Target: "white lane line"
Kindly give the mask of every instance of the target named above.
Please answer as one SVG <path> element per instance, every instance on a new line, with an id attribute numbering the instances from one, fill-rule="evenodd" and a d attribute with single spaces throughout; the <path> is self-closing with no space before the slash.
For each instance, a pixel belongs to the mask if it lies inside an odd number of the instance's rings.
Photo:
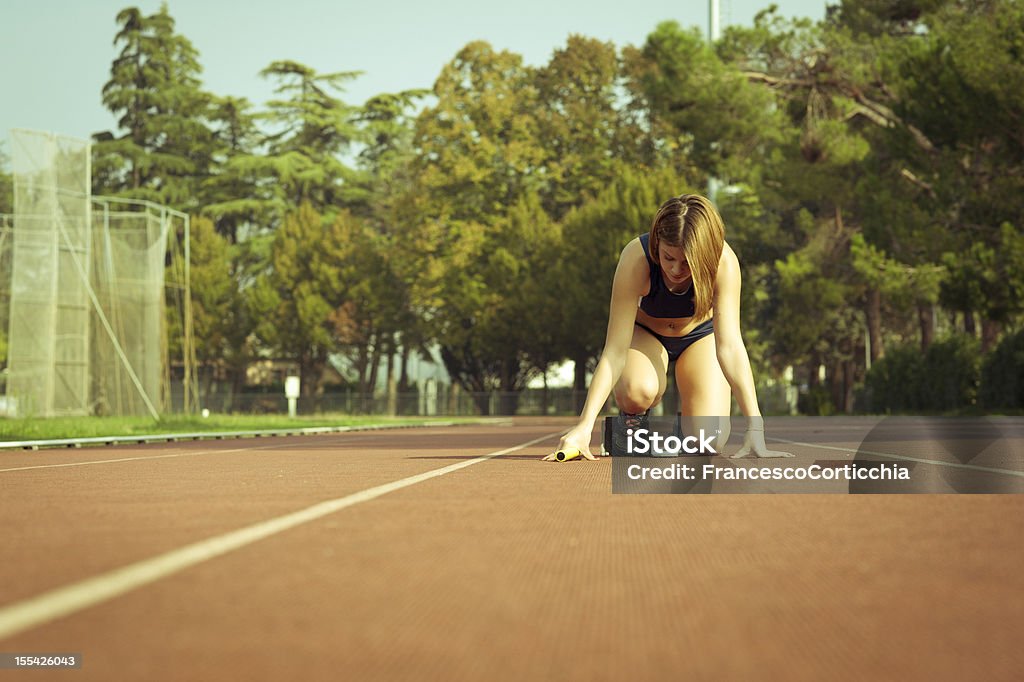
<path id="1" fill-rule="evenodd" d="M 222 454 L 258 450 L 263 450 L 295 447 L 294 443 L 277 443 L 273 445 L 227 449 L 206 450 L 194 452 L 185 451 L 161 455 L 130 457 L 102 460 L 91 460 L 87 461 L 56 464 L 26 466 L 0 469 L 0 473 L 41 469 L 59 468 L 83 466 L 171 458 L 197 456 L 211 454 Z M 318 440 L 318 446 L 335 443 L 349 444 L 355 441 L 365 440 L 371 436 L 357 436 L 340 439 Z"/>
<path id="2" fill-rule="evenodd" d="M 860 449 L 856 450 L 842 447 L 808 443 L 768 436 L 767 440 L 810 447 L 844 452 L 856 454 L 860 453 L 899 460 L 980 471 L 988 473 L 1006 474 L 1011 476 L 1024 477 L 1024 472 L 999 468 L 967 464 L 948 462 L 904 456 L 881 452 Z"/>
<path id="3" fill-rule="evenodd" d="M 140 461 L 170 458 L 196 456 L 208 454 L 237 452 L 244 450 L 256 450 L 271 449 L 265 446 L 263 447 L 243 448 L 227 450 L 213 450 L 170 454 L 144 457 L 132 457 L 104 460 L 45 465 L 38 465 L 12 468 L 0 469 L 0 473 L 31 470 L 84 466 L 125 462 Z"/>
<path id="4" fill-rule="evenodd" d="M 217 536 L 75 583 L 0 608 L 0 640 L 112 599 L 128 592 L 224 554 L 354 505 L 372 500 L 387 494 L 533 445 L 560 435 L 563 431 L 557 431 L 515 446 L 317 504 L 307 508 Z"/>

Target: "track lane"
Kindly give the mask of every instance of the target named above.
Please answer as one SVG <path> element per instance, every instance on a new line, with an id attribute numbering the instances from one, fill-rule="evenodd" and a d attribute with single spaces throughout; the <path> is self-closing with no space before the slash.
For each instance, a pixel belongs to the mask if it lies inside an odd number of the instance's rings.
<path id="1" fill-rule="evenodd" d="M 146 588 L 2 642 L 1 649 L 82 651 L 86 660 L 80 679 L 471 679 L 567 678 L 571 680 L 684 677 L 703 679 L 1014 679 L 1024 663 L 1016 639 L 1024 624 L 1019 565 L 1024 558 L 1017 528 L 1024 509 L 1021 496 L 852 496 L 830 495 L 610 496 L 610 461 L 540 464 L 535 459 L 551 449 L 541 445 L 353 507 L 174 575 Z M 473 456 L 452 432 L 445 447 L 405 452 L 413 466 L 438 467 Z"/>
<path id="2" fill-rule="evenodd" d="M 0 546 L 0 606 L 211 537 L 303 508 L 442 466 L 428 457 L 457 433 L 467 458 L 494 450 L 494 446 L 550 431 L 550 427 L 522 430 L 461 427 L 457 429 L 406 430 L 379 434 L 372 439 L 319 436 L 268 445 L 262 440 L 251 450 L 225 446 L 222 452 L 204 451 L 204 456 L 167 459 L 139 459 L 116 465 L 22 471 L 0 476 L 6 484 L 0 514 L 5 541 Z"/>

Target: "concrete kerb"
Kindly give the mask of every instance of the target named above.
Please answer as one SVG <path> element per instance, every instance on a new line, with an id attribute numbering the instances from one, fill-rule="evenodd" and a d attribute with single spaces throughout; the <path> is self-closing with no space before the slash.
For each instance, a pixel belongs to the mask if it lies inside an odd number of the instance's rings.
<path id="1" fill-rule="evenodd" d="M 470 421 L 428 421 L 420 423 L 402 424 L 376 424 L 330 427 L 317 427 L 237 431 L 181 433 L 123 436 L 112 436 L 20 441 L 0 441 L 0 450 L 11 449 L 38 450 L 42 448 L 79 448 L 85 446 L 108 446 L 128 443 L 135 444 L 204 440 L 214 440 L 268 437 L 335 434 L 348 432 L 446 426 L 490 424 L 510 424 L 509 420 L 490 420 L 483 419 Z"/>

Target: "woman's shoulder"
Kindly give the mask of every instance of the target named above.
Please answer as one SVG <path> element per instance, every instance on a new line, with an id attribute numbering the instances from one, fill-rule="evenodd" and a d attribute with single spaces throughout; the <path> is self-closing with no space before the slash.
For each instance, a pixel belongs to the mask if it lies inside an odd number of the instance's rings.
<path id="1" fill-rule="evenodd" d="M 623 248 L 621 254 L 624 256 L 628 254 L 632 256 L 639 254 L 643 257 L 645 250 L 641 242 L 641 237 L 638 236 L 629 241 Z"/>
<path id="2" fill-rule="evenodd" d="M 724 243 L 718 266 L 718 279 L 725 277 L 734 278 L 739 276 L 740 270 L 738 258 L 734 251 L 727 242 Z"/>
<path id="3" fill-rule="evenodd" d="M 620 254 L 620 266 L 627 265 L 643 269 L 645 274 L 649 274 L 649 262 L 646 250 L 642 244 L 640 237 L 636 237 L 626 244 L 623 248 Z"/>
<path id="4" fill-rule="evenodd" d="M 649 288 L 650 269 L 647 257 L 638 237 L 633 239 L 624 246 L 621 252 L 617 269 L 616 280 L 623 283 L 628 283 L 631 287 L 644 292 Z"/>

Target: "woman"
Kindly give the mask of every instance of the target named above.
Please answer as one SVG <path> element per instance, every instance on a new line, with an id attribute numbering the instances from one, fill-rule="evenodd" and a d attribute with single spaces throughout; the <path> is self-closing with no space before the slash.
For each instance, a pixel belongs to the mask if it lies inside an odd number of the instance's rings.
<path id="1" fill-rule="evenodd" d="M 667 200 L 658 210 L 649 233 L 632 240 L 621 253 L 614 277 L 605 345 L 594 374 L 579 423 L 562 438 L 558 449 L 577 448 L 586 459 L 595 459 L 589 447 L 592 430 L 612 389 L 625 427 L 642 427 L 651 408 L 659 403 L 666 388 L 666 377 L 669 361 L 676 360 L 675 375 L 680 398 L 681 420 L 686 426 L 688 417 L 724 417 L 715 450 L 728 441 L 732 393 L 748 423 L 742 446 L 733 458 L 754 454 L 760 457 L 791 457 L 788 453 L 767 450 L 748 356 L 740 334 L 739 314 L 741 277 L 737 257 L 724 240 L 724 222 L 710 201 L 699 195 L 687 194 Z"/>

